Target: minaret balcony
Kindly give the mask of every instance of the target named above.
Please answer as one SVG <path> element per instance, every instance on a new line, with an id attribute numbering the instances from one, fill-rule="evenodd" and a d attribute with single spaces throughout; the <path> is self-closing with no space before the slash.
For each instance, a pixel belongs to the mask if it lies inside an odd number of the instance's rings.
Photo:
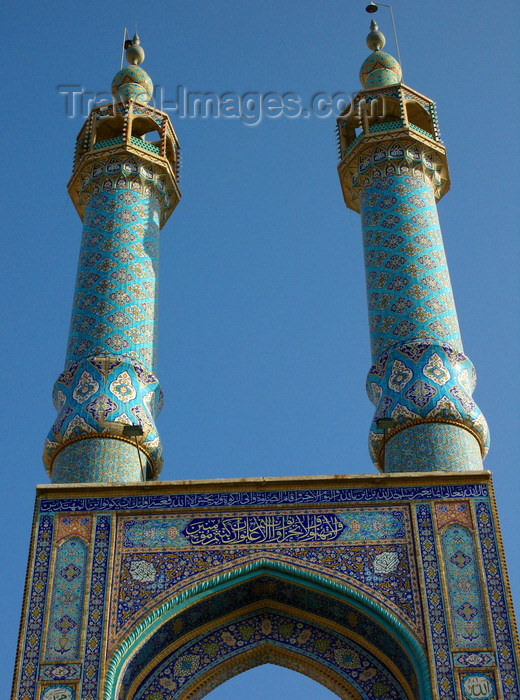
<path id="1" fill-rule="evenodd" d="M 440 199 L 449 189 L 449 173 L 445 149 L 440 136 L 434 102 L 401 83 L 383 88 L 361 90 L 353 99 L 337 120 L 340 163 L 338 169 L 346 206 L 359 213 L 359 195 L 364 186 L 370 185 L 374 180 L 384 176 L 411 173 L 432 183 L 436 200 Z"/>
<path id="2" fill-rule="evenodd" d="M 68 186 L 69 193 L 79 215 L 83 219 L 86 206 L 91 197 L 102 191 L 109 191 L 116 188 L 128 188 L 161 199 L 161 228 L 167 220 L 180 200 L 179 180 L 179 144 L 168 115 L 143 103 L 135 101 L 124 104 L 102 105 L 93 109 L 78 135 L 72 176 Z"/>

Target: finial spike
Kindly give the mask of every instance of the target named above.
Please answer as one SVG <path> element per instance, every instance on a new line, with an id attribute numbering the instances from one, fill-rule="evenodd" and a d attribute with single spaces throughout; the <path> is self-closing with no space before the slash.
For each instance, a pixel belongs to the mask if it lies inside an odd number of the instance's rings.
<path id="1" fill-rule="evenodd" d="M 144 51 L 140 45 L 140 39 L 136 31 L 131 42 L 126 51 L 126 58 L 129 64 L 134 65 L 138 65 L 142 63 L 145 57 Z"/>
<path id="2" fill-rule="evenodd" d="M 386 44 L 386 40 L 384 34 L 378 30 L 378 26 L 374 19 L 372 19 L 370 25 L 371 30 L 367 37 L 366 41 L 367 47 L 373 51 L 378 51 L 382 49 Z"/>

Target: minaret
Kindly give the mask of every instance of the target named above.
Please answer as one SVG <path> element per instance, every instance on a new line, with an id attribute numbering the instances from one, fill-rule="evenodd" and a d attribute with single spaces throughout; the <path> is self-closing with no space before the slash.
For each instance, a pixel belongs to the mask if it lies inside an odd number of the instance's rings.
<path id="1" fill-rule="evenodd" d="M 125 52 L 129 65 L 116 74 L 112 84 L 113 104 L 94 107 L 78 135 L 73 170 L 68 190 L 83 224 L 83 231 L 65 366 L 54 387 L 53 399 L 58 415 L 45 443 L 44 463 L 53 483 L 72 482 L 125 482 L 158 478 L 162 464 L 161 445 L 154 421 L 162 406 L 162 394 L 156 375 L 157 291 L 159 232 L 180 200 L 177 175 L 179 145 L 168 116 L 147 104 L 152 96 L 153 86 L 151 79 L 139 65 L 145 57 L 137 33 Z"/>
<path id="2" fill-rule="evenodd" d="M 489 438 L 486 421 L 472 398 L 476 377 L 471 361 L 464 355 L 438 218 L 436 203 L 449 189 L 449 176 L 445 149 L 441 141 L 434 102 L 401 83 L 401 66 L 393 57 L 382 51 L 386 39 L 373 19 L 366 46 L 373 51 L 360 68 L 362 88 L 338 120 L 340 154 L 339 177 L 347 207 L 361 214 L 369 315 L 372 363 L 367 380 L 368 395 L 376 410 L 369 437 L 370 452 L 375 465 L 383 472 L 462 471 L 482 469 L 482 459 L 488 450 Z"/>

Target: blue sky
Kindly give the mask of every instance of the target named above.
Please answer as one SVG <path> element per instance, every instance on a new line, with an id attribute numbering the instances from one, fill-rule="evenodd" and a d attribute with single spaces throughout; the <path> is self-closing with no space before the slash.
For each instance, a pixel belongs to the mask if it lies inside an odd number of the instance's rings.
<path id="1" fill-rule="evenodd" d="M 372 409 L 364 388 L 370 357 L 360 219 L 344 206 L 336 170 L 334 118 L 265 118 L 254 127 L 234 118 L 190 118 L 170 114 L 183 150 L 182 201 L 161 234 L 159 372 L 166 403 L 158 422 L 165 453 L 163 480 L 297 475 L 375 473 L 366 448 Z M 4 254 L 0 262 L 6 297 L 4 305 L 4 356 L 2 536 L 1 540 L 3 620 L 0 671 L 3 686 L 10 687 L 25 574 L 35 484 L 48 481 L 41 462 L 42 444 L 55 415 L 51 400 L 51 388 L 63 365 L 82 224 L 65 192 L 82 115 L 68 118 L 59 85 L 76 85 L 92 93 L 106 91 L 119 67 L 122 32 L 136 22 L 147 57 L 143 66 L 171 100 L 180 85 L 193 92 L 298 93 L 306 106 L 316 93 L 357 92 L 359 67 L 369 52 L 365 45 L 369 22 L 364 3 L 310 0 L 244 3 L 237 0 L 181 3 L 117 1 L 82 3 L 51 0 L 46 3 L 11 3 L 4 9 L 3 72 Z M 448 151 L 452 188 L 438 206 L 465 351 L 478 370 L 475 398 L 490 424 L 492 447 L 484 466 L 492 471 L 513 597 L 520 596 L 520 565 L 517 554 L 519 483 L 518 469 L 519 321 L 518 268 L 518 71 L 515 50 L 520 6 L 510 0 L 500 3 L 402 2 L 393 4 L 406 83 L 437 101 L 441 132 Z M 331 693 L 292 673 L 263 668 L 223 686 L 210 697 L 245 697 L 326 698 Z M 387 9 L 376 15 L 392 54 L 395 48 Z"/>

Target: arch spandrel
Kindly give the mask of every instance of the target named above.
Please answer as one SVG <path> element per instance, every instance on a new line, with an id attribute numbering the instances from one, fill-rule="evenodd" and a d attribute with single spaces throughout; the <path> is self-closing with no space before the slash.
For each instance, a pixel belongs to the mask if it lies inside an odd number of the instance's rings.
<path id="1" fill-rule="evenodd" d="M 182 644 L 212 633 L 224 619 L 231 626 L 248 606 L 272 610 L 282 609 L 300 624 L 313 624 L 330 634 L 361 650 L 389 673 L 398 687 L 407 689 L 400 697 L 429 697 L 429 670 L 424 651 L 410 631 L 389 612 L 355 590 L 301 570 L 265 560 L 231 572 L 220 579 L 209 579 L 163 604 L 138 625 L 112 655 L 107 672 L 104 699 L 111 700 L 118 698 L 131 698 L 146 677 Z M 314 663 L 330 669 L 336 664 L 319 656 L 305 655 L 300 648 L 282 644 L 286 650 L 299 654 Z M 340 664 L 333 672 L 349 684 L 346 671 Z M 216 669 L 204 668 L 196 674 L 208 673 L 208 678 L 217 673 Z M 263 644 L 273 644 L 273 639 L 262 639 Z"/>
<path id="2" fill-rule="evenodd" d="M 394 507 L 386 509 L 367 507 L 348 512 L 328 513 L 324 516 L 338 519 L 344 531 L 338 541 L 279 545 L 274 544 L 227 546 L 222 542 L 212 546 L 187 548 L 187 541 L 178 537 L 169 550 L 146 546 L 123 549 L 114 580 L 114 587 L 119 593 L 112 598 L 108 649 L 110 655 L 128 635 L 135 626 L 165 601 L 204 582 L 207 578 L 222 579 L 258 565 L 267 559 L 284 567 L 318 575 L 330 585 L 355 589 L 364 597 L 373 599 L 376 605 L 387 610 L 414 635 L 421 645 L 425 640 L 424 626 L 409 509 Z M 131 516 L 122 519 L 119 532 L 134 527 L 140 527 L 139 517 Z M 172 519 L 167 520 L 178 532 L 194 519 L 186 518 Z M 377 540 L 376 519 L 381 520 L 385 536 Z M 139 597 L 133 596 L 136 579 L 140 585 Z M 143 575 L 136 569 L 140 566 L 149 570 L 149 576 Z M 373 528 L 368 536 L 363 529 Z M 162 522 L 156 527 L 165 528 Z M 309 517 L 305 510 L 302 517 Z M 360 534 L 354 527 L 362 529 Z"/>

